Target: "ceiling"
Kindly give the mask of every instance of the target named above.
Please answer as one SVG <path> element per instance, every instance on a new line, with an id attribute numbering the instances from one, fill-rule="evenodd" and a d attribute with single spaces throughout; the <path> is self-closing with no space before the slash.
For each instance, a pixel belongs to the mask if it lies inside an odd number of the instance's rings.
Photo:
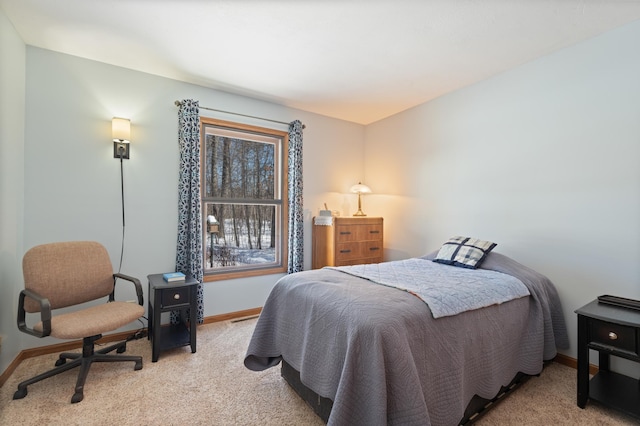
<path id="1" fill-rule="evenodd" d="M 368 124 L 460 88 L 482 80 L 562 48 L 592 37 L 640 18 L 640 0 L 55 0 L 0 0 L 0 6 L 26 44 L 255 98 L 357 123 Z M 220 109 L 225 105 L 209 105 Z"/>

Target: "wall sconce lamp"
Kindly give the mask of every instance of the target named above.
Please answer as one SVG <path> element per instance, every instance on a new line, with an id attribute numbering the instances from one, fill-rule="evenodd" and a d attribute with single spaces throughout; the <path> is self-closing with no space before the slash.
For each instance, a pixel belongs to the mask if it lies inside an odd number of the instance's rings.
<path id="1" fill-rule="evenodd" d="M 112 135 L 114 147 L 114 158 L 119 159 L 130 159 L 130 121 L 129 119 L 113 117 L 112 122 Z"/>
<path id="2" fill-rule="evenodd" d="M 350 190 L 353 193 L 357 193 L 358 195 L 358 211 L 352 216 L 366 216 L 366 214 L 362 212 L 361 205 L 361 194 L 367 194 L 372 193 L 371 189 L 367 186 L 360 182 L 356 185 L 353 185 Z"/>

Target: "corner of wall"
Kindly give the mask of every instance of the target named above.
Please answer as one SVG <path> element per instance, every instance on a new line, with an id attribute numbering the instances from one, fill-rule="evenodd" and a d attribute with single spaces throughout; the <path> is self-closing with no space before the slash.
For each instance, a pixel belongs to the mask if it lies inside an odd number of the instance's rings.
<path id="1" fill-rule="evenodd" d="M 3 337 L 0 355 L 0 373 L 6 370 L 22 348 L 20 333 L 15 325 L 16 306 L 19 292 L 22 288 L 21 258 L 23 250 L 24 180 L 25 113 L 26 61 L 26 46 L 3 11 L 0 9 L 0 91 L 1 95 L 0 100 L 0 203 L 3 207 L 0 212 L 0 279 L 5 291 L 0 301 L 0 333 Z"/>

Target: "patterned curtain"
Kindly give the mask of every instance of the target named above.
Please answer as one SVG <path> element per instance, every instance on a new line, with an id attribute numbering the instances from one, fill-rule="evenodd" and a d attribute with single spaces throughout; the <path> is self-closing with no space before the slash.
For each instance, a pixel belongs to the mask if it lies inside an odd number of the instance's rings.
<path id="1" fill-rule="evenodd" d="M 200 136 L 199 103 L 193 100 L 183 100 L 179 107 L 179 139 L 180 161 L 178 189 L 179 193 L 178 210 L 178 230 L 176 264 L 176 270 L 193 277 L 199 281 L 197 292 L 197 319 L 199 324 L 203 323 L 204 317 L 203 295 L 202 232 L 200 188 Z M 178 320 L 178 312 L 171 312 L 171 322 L 175 324 Z"/>
<path id="2" fill-rule="evenodd" d="M 303 181 L 302 173 L 303 155 L 302 142 L 303 144 L 302 124 L 298 119 L 290 123 L 289 130 L 288 169 L 288 265 L 288 273 L 298 272 L 303 270 Z"/>

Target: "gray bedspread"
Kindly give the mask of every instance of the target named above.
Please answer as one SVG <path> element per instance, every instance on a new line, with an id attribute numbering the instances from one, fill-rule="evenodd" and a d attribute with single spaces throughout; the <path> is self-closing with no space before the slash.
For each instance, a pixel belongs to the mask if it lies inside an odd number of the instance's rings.
<path id="1" fill-rule="evenodd" d="M 283 359 L 300 372 L 301 381 L 313 391 L 334 401 L 328 425 L 455 425 L 462 419 L 465 408 L 474 394 L 490 399 L 519 372 L 534 375 L 542 371 L 543 361 L 555 357 L 556 349 L 568 347 L 566 328 L 558 295 L 552 283 L 545 277 L 498 253 L 491 253 L 483 264 L 483 268 L 514 275 L 526 285 L 531 295 L 501 304 L 435 319 L 424 302 L 411 294 L 330 269 L 312 270 L 289 275 L 279 280 L 268 297 L 249 344 L 244 363 L 247 368 L 258 371 L 277 365 Z"/>

